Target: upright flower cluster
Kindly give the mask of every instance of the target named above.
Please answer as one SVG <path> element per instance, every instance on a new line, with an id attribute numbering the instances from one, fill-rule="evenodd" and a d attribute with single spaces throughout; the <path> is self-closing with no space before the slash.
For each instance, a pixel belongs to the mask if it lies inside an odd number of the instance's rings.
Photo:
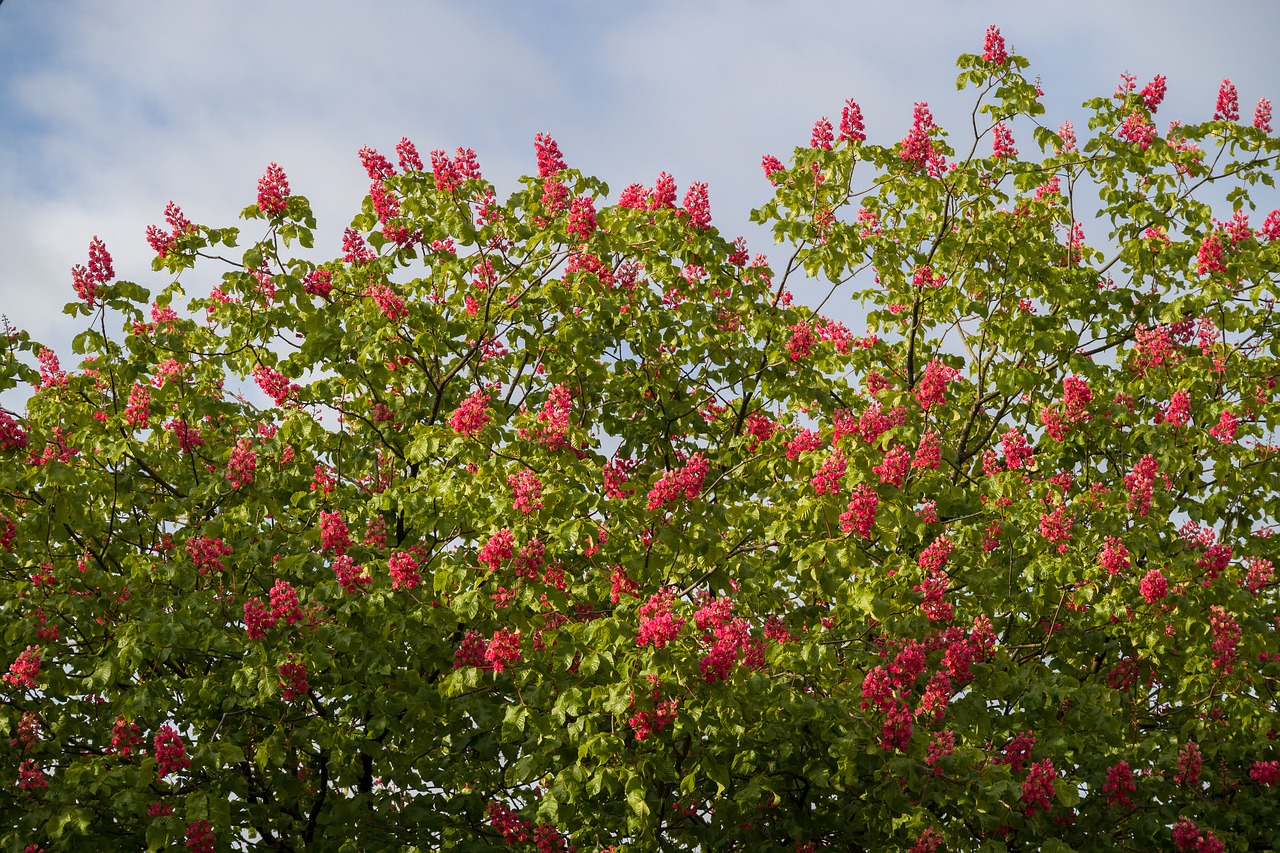
<path id="1" fill-rule="evenodd" d="M 73 285 L 78 298 L 86 302 L 90 307 L 94 306 L 100 287 L 115 278 L 112 259 L 103 242 L 96 236 L 90 241 L 88 267 L 77 265 L 72 268 Z"/>
<path id="2" fill-rule="evenodd" d="M 534 510 L 542 508 L 542 483 L 532 470 L 527 468 L 507 478 L 507 485 L 513 489 L 513 507 L 524 514 L 528 514 Z"/>
<path id="3" fill-rule="evenodd" d="M 1224 79 L 1221 83 L 1217 98 L 1213 119 L 1235 122 L 1239 120 L 1239 111 L 1237 89 L 1229 79 Z"/>
<path id="4" fill-rule="evenodd" d="M 477 389 L 452 412 L 450 419 L 450 425 L 454 431 L 469 438 L 474 438 L 489 423 L 490 419 L 487 408 L 491 398 L 488 389 Z"/>
<path id="5" fill-rule="evenodd" d="M 672 609 L 675 599 L 674 594 L 669 590 L 662 590 L 649 598 L 637 611 L 640 618 L 637 642 L 639 646 L 649 645 L 659 650 L 674 641 L 685 625 L 685 620 L 673 614 Z"/>
<path id="6" fill-rule="evenodd" d="M 39 646 L 29 645 L 18 656 L 10 666 L 9 671 L 3 676 L 2 680 L 19 689 L 30 689 L 35 687 L 42 663 L 42 650 Z"/>
<path id="7" fill-rule="evenodd" d="M 220 538 L 193 536 L 187 540 L 185 548 L 199 574 L 204 575 L 211 571 L 220 572 L 226 570 L 221 558 L 231 554 L 233 549 Z"/>
<path id="8" fill-rule="evenodd" d="M 393 590 L 403 589 L 412 591 L 421 583 L 421 576 L 418 570 L 420 564 L 412 551 L 402 551 L 391 554 L 388 560 L 388 566 Z"/>
<path id="9" fill-rule="evenodd" d="M 987 28 L 984 43 L 983 60 L 998 66 L 1006 64 L 1008 57 L 1005 42 L 998 27 L 992 25 Z"/>
<path id="10" fill-rule="evenodd" d="M 921 407 L 925 409 L 945 403 L 945 394 L 948 384 L 958 378 L 960 374 L 959 370 L 949 366 L 935 358 L 927 364 L 923 376 L 917 384 L 914 394 Z"/>
<path id="11" fill-rule="evenodd" d="M 280 216 L 286 212 L 290 190 L 285 172 L 273 161 L 268 167 L 258 183 L 258 206 L 261 212 L 269 216 Z"/>
<path id="12" fill-rule="evenodd" d="M 157 775 L 161 779 L 172 773 L 187 769 L 192 764 L 186 753 L 182 739 L 174 728 L 168 724 L 163 724 L 153 738 L 154 754 L 157 764 Z"/>
<path id="13" fill-rule="evenodd" d="M 993 139 L 992 156 L 996 159 L 1017 159 L 1018 153 L 1011 131 L 1004 122 L 998 122 L 993 128 Z"/>
<path id="14" fill-rule="evenodd" d="M 839 131 L 839 137 L 840 141 L 857 142 L 865 142 L 866 138 L 864 119 L 859 105 L 852 99 L 848 99 L 843 106 Z"/>
<path id="15" fill-rule="evenodd" d="M 647 510 L 652 511 L 664 508 L 679 501 L 682 497 L 686 500 L 695 500 L 701 493 L 705 478 L 710 466 L 703 454 L 694 454 L 688 459 L 683 467 L 666 471 L 648 493 Z"/>

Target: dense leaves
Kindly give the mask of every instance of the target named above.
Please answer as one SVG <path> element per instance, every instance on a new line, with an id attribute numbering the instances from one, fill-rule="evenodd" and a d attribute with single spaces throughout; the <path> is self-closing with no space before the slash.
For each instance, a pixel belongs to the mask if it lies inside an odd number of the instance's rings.
<path id="1" fill-rule="evenodd" d="M 1240 849 L 1276 846 L 1278 622 L 1276 396 L 1280 213 L 1257 213 L 1250 193 L 1272 185 L 1280 141 L 1230 115 L 1155 131 L 1164 78 L 1093 101 L 1088 137 L 1042 125 L 1038 90 L 992 28 L 982 54 L 961 57 L 959 86 L 976 93 L 973 134 L 955 149 L 922 103 L 901 143 L 872 145 L 852 100 L 786 163 L 764 158 L 775 197 L 754 215 L 785 247 L 776 267 L 715 230 L 705 184 L 630 185 L 611 203 L 606 185 L 571 168 L 550 136 L 536 139 L 538 172 L 502 203 L 470 152 L 360 151 L 371 190 L 331 262 L 290 256 L 314 245 L 312 212 L 273 162 L 243 216 L 260 239 L 240 249 L 241 231 L 190 223 L 175 204 L 147 234 L 164 287 L 156 294 L 119 279 L 101 242 L 74 272 L 77 367 L 13 330 L 0 360 L 0 388 L 35 387 L 22 410 L 0 411 L 1 833 L 6 849 L 464 849 Z M 858 333 L 790 297 L 823 288 L 808 304 L 861 303 L 870 328 Z M 222 268 L 211 294 L 186 300 L 182 283 Z"/>

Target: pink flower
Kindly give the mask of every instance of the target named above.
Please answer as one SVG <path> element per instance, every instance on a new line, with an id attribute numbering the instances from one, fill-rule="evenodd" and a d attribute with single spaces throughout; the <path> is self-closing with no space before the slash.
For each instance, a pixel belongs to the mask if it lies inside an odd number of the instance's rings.
<path id="1" fill-rule="evenodd" d="M 1187 390 L 1179 390 L 1173 394 L 1168 404 L 1160 414 L 1159 421 L 1178 427 L 1186 426 L 1190 417 L 1190 396 Z"/>
<path id="2" fill-rule="evenodd" d="M 423 163 L 414 144 L 406 137 L 402 137 L 396 148 L 401 169 L 403 172 L 418 171 L 423 170 Z"/>
<path id="3" fill-rule="evenodd" d="M 538 176 L 542 178 L 552 177 L 567 168 L 559 147 L 555 140 L 549 134 L 537 133 L 535 137 L 535 147 L 537 158 Z"/>
<path id="4" fill-rule="evenodd" d="M 879 465 L 873 467 L 873 472 L 877 474 L 882 484 L 889 484 L 897 488 L 902 488 L 911 469 L 911 452 L 904 444 L 894 443 L 889 449 Z"/>
<path id="5" fill-rule="evenodd" d="M 1256 557 L 1249 560 L 1247 574 L 1242 585 L 1255 596 L 1273 582 L 1275 576 L 1272 562 L 1264 558 Z"/>
<path id="6" fill-rule="evenodd" d="M 47 775 L 43 772 L 39 763 L 35 759 L 27 758 L 20 761 L 17 787 L 24 790 L 33 790 L 49 788 L 49 781 Z"/>
<path id="7" fill-rule="evenodd" d="M 370 180 L 382 182 L 396 174 L 394 168 L 386 158 L 374 149 L 368 146 L 364 146 L 358 151 L 358 156 Z"/>
<path id="8" fill-rule="evenodd" d="M 1159 570 L 1153 569 L 1141 579 L 1139 590 L 1147 604 L 1152 604 L 1166 597 L 1168 590 L 1168 582 Z"/>
<path id="9" fill-rule="evenodd" d="M 1004 122 L 998 122 L 994 128 L 992 155 L 995 159 L 1017 158 L 1018 152 L 1011 132 L 1007 127 Z"/>
<path id="10" fill-rule="evenodd" d="M 1038 810 L 1049 811 L 1055 792 L 1055 786 L 1056 772 L 1050 759 L 1045 759 L 1032 765 L 1027 778 L 1023 783 L 1021 800 L 1028 815 L 1034 815 Z"/>
<path id="11" fill-rule="evenodd" d="M 258 183 L 258 206 L 260 211 L 270 216 L 278 216 L 284 214 L 287 208 L 287 201 L 290 191 L 286 175 L 281 167 L 272 161 Z"/>
<path id="12" fill-rule="evenodd" d="M 698 230 L 708 230 L 711 225 L 711 216 L 709 207 L 708 186 L 705 182 L 694 182 L 689 187 L 683 200 L 683 207 L 688 216 L 688 220 L 691 227 Z"/>
<path id="13" fill-rule="evenodd" d="M 900 143 L 899 157 L 910 166 L 916 169 L 922 169 L 935 162 L 937 157 L 929 133 L 935 126 L 926 102 L 918 102 L 914 105 L 912 129 Z"/>
<path id="14" fill-rule="evenodd" d="M 74 266 L 72 270 L 73 284 L 78 297 L 91 306 L 94 304 L 100 286 L 105 284 L 114 278 L 112 259 L 103 242 L 96 235 L 91 241 L 89 248 L 89 259 L 87 268 L 79 265 Z"/>
<path id="15" fill-rule="evenodd" d="M 334 558 L 332 566 L 336 579 L 346 594 L 352 595 L 358 592 L 361 586 L 370 583 L 372 579 L 362 566 L 355 564 L 353 559 L 346 555 L 339 555 Z"/>
<path id="16" fill-rule="evenodd" d="M 860 107 L 854 100 L 848 99 L 843 106 L 840 125 L 839 137 L 840 141 L 862 142 L 866 140 L 864 121 Z"/>
<path id="17" fill-rule="evenodd" d="M 919 592 L 924 596 L 920 607 L 930 621 L 949 621 L 953 615 L 953 606 L 945 600 L 945 594 L 949 587 L 949 576 L 940 568 L 931 568 L 921 583 L 913 588 L 915 592 Z"/>
<path id="18" fill-rule="evenodd" d="M 307 274 L 303 282 L 304 291 L 310 295 L 318 296 L 326 300 L 332 289 L 332 272 L 325 269 L 316 269 Z"/>
<path id="19" fill-rule="evenodd" d="M 1139 516 L 1144 517 L 1148 515 L 1153 497 L 1155 480 L 1158 473 L 1158 463 L 1150 453 L 1140 459 L 1134 466 L 1131 472 L 1125 476 L 1124 483 L 1126 489 L 1129 493 L 1127 508 L 1132 511 L 1136 511 Z"/>
<path id="20" fill-rule="evenodd" d="M 1218 232 L 1213 232 L 1204 238 L 1198 250 L 1197 257 L 1197 273 L 1201 275 L 1224 272 L 1226 268 L 1223 258 L 1223 247 Z"/>
<path id="21" fill-rule="evenodd" d="M 1165 75 L 1157 75 L 1142 89 L 1140 93 L 1146 107 L 1153 115 L 1165 97 L 1167 87 Z"/>
<path id="22" fill-rule="evenodd" d="M 1202 758 L 1198 744 L 1194 741 L 1187 741 L 1179 751 L 1176 761 L 1175 783 L 1189 787 L 1195 787 L 1199 785 L 1202 765 Z"/>
<path id="23" fill-rule="evenodd" d="M 136 748 L 142 744 L 143 740 L 141 736 L 139 727 L 133 722 L 121 717 L 116 719 L 112 729 L 109 754 L 116 754 L 123 758 L 131 755 Z"/>
<path id="24" fill-rule="evenodd" d="M 385 316 L 392 322 L 397 322 L 406 317 L 408 313 L 405 299 L 395 293 L 389 285 L 383 284 L 370 284 L 364 291 L 365 296 L 372 299 Z"/>
<path id="25" fill-rule="evenodd" d="M 418 570 L 419 562 L 411 552 L 402 551 L 392 553 L 388 560 L 388 566 L 392 581 L 393 590 L 400 589 L 413 590 L 421 583 L 421 576 Z"/>
<path id="26" fill-rule="evenodd" d="M 267 630 L 274 628 L 277 622 L 276 618 L 265 608 L 262 600 L 256 597 L 249 597 L 243 607 L 243 618 L 246 628 L 247 636 L 251 639 L 263 639 Z"/>
<path id="27" fill-rule="evenodd" d="M 477 389 L 451 414 L 450 424 L 454 431 L 469 438 L 475 438 L 479 433 L 490 421 L 487 406 L 490 401 L 490 392 L 484 389 Z"/>
<path id="28" fill-rule="evenodd" d="M 685 619 L 673 615 L 671 611 L 675 600 L 672 591 L 664 590 L 651 596 L 646 603 L 640 606 L 637 611 L 640 618 L 637 645 L 642 646 L 650 645 L 659 650 L 674 641 L 686 623 Z"/>
<path id="29" fill-rule="evenodd" d="M 541 509 L 543 505 L 541 498 L 542 490 L 542 483 L 531 469 L 523 469 L 518 473 L 508 477 L 507 483 L 513 490 L 514 508 L 521 511 L 525 515 L 536 509 Z"/>
<path id="30" fill-rule="evenodd" d="M 487 565 L 492 570 L 496 570 L 504 560 L 510 559 L 514 554 L 514 537 L 510 529 L 504 528 L 494 533 L 478 553 L 478 561 L 480 565 Z"/>
<path id="31" fill-rule="evenodd" d="M 1222 412 L 1218 423 L 1208 431 L 1222 443 L 1231 443 L 1235 441 L 1238 422 L 1232 411 L 1227 410 Z"/>
<path id="32" fill-rule="evenodd" d="M 778 173 L 785 171 L 785 165 L 775 156 L 766 154 L 762 156 L 761 164 L 766 177 L 770 182 L 774 182 L 773 176 Z"/>
<path id="33" fill-rule="evenodd" d="M 352 264 L 365 262 L 373 260 L 377 255 L 369 247 L 360 233 L 348 226 L 344 231 L 342 247 L 344 254 L 344 261 Z"/>
<path id="34" fill-rule="evenodd" d="M 1098 561 L 1099 565 L 1107 570 L 1110 575 L 1114 575 L 1130 566 L 1129 553 L 1122 542 L 1115 537 L 1107 537 L 1104 546 L 1099 554 Z"/>
<path id="35" fill-rule="evenodd" d="M 831 150 L 834 139 L 834 133 L 832 125 L 829 119 L 825 115 L 817 120 L 814 126 L 811 134 L 810 147 L 820 149 Z"/>
<path id="36" fill-rule="evenodd" d="M 1271 122 L 1272 114 L 1272 109 L 1270 101 L 1264 97 L 1259 100 L 1255 108 L 1252 125 L 1256 128 L 1268 134 L 1272 132 Z"/>
<path id="37" fill-rule="evenodd" d="M 944 404 L 947 385 L 959 377 L 960 370 L 949 366 L 935 358 L 928 363 L 923 376 L 918 383 L 915 389 L 915 396 L 922 408 L 927 409 L 935 405 Z"/>
<path id="38" fill-rule="evenodd" d="M 278 685 L 282 692 L 283 701 L 290 702 L 295 701 L 306 696 L 309 689 L 307 678 L 308 673 L 305 664 L 300 661 L 291 659 L 279 666 L 278 672 L 282 680 Z"/>
<path id="39" fill-rule="evenodd" d="M 1005 463 L 1008 470 L 1017 470 L 1023 467 L 1029 467 L 1033 459 L 1033 450 L 1020 432 L 1010 429 L 1001 437 L 1001 448 L 1005 457 Z"/>
<path id="40" fill-rule="evenodd" d="M 572 393 L 568 386 L 561 384 L 551 389 L 537 417 L 537 425 L 533 430 L 523 429 L 519 430 L 519 437 L 534 440 L 552 450 L 568 446 L 568 431 L 570 427 L 572 410 Z"/>
<path id="41" fill-rule="evenodd" d="M 941 459 L 940 434 L 934 430 L 928 430 L 922 435 L 912 463 L 913 468 L 922 468 L 932 470 L 936 470 L 940 467 Z"/>
<path id="42" fill-rule="evenodd" d="M 1222 607 L 1216 605 L 1211 607 L 1210 622 L 1212 637 L 1211 647 L 1216 656 L 1212 663 L 1213 667 L 1230 674 L 1237 656 L 1237 648 L 1241 635 L 1241 631 L 1234 616 Z"/>
<path id="43" fill-rule="evenodd" d="M 790 327 L 791 334 L 786 344 L 787 351 L 792 361 L 797 361 L 810 356 L 814 339 L 813 330 L 808 323 L 802 321 Z"/>
<path id="44" fill-rule="evenodd" d="M 987 29 L 984 42 L 983 60 L 996 65 L 1004 65 L 1008 58 L 1005 43 L 999 29 L 994 25 L 990 25 Z"/>
<path id="45" fill-rule="evenodd" d="M 137 428 L 146 429 L 149 425 L 151 396 L 148 388 L 140 383 L 134 383 L 129 395 L 128 402 L 124 415 L 125 422 Z"/>
<path id="46" fill-rule="evenodd" d="M 213 538 L 196 536 L 188 539 L 185 548 L 199 574 L 207 574 L 210 570 L 220 572 L 226 570 L 221 558 L 231 554 L 233 549 L 220 538 Z"/>
<path id="47" fill-rule="evenodd" d="M 1238 96 L 1234 84 L 1228 79 L 1223 79 L 1218 94 L 1213 119 L 1235 122 L 1239 120 Z"/>
<path id="48" fill-rule="evenodd" d="M 1108 769 L 1103 789 L 1104 796 L 1108 804 L 1116 806 L 1127 807 L 1132 807 L 1130 796 L 1136 792 L 1136 786 L 1131 769 L 1126 761 L 1122 760 Z"/>
<path id="49" fill-rule="evenodd" d="M 282 406 L 299 390 L 297 385 L 289 382 L 288 378 L 281 373 L 262 364 L 257 364 L 253 369 L 251 374 L 255 382 L 262 391 L 274 401 L 277 406 Z"/>
<path id="50" fill-rule="evenodd" d="M 1070 152 L 1075 150 L 1077 142 L 1077 138 L 1071 121 L 1064 121 L 1059 127 L 1058 132 L 1058 136 L 1061 141 L 1061 148 L 1056 152 L 1060 154 Z"/>
<path id="51" fill-rule="evenodd" d="M 239 489 L 253 483 L 257 456 L 248 439 L 240 439 L 231 451 L 227 466 L 226 477 L 234 488 Z"/>
<path id="52" fill-rule="evenodd" d="M 701 493 L 705 478 L 709 470 L 709 465 L 703 454 L 693 454 L 682 468 L 670 470 L 664 473 L 648 494 L 647 510 L 654 511 L 679 501 L 682 497 L 686 500 L 695 500 Z"/>
<path id="53" fill-rule="evenodd" d="M 822 495 L 828 493 L 835 495 L 841 493 L 840 483 L 846 471 L 847 463 L 841 451 L 837 447 L 829 456 L 824 459 L 810 481 L 817 495 Z"/>
<path id="54" fill-rule="evenodd" d="M 597 228 L 596 213 L 592 200 L 589 196 L 580 196 L 573 199 L 570 209 L 566 231 L 569 236 L 584 242 L 588 240 Z"/>
<path id="55" fill-rule="evenodd" d="M 1147 150 L 1156 137 L 1157 133 L 1155 126 L 1142 112 L 1135 110 L 1124 119 L 1116 134 L 1122 139 L 1137 146 L 1142 150 Z"/>
<path id="56" fill-rule="evenodd" d="M 347 526 L 341 515 L 336 512 L 321 511 L 319 515 L 319 523 L 321 539 L 321 550 L 326 551 L 332 551 L 337 555 L 345 554 L 353 543 Z"/>
<path id="57" fill-rule="evenodd" d="M 933 540 L 917 558 L 917 564 L 927 572 L 937 572 L 942 570 L 947 564 L 952 548 L 952 544 L 948 536 L 944 534 Z"/>
<path id="58" fill-rule="evenodd" d="M 283 619 L 289 626 L 304 620 L 304 614 L 299 604 L 297 593 L 290 583 L 282 579 L 277 579 L 270 592 L 271 617 L 273 621 Z"/>
<path id="59" fill-rule="evenodd" d="M 503 672 L 509 665 L 517 663 L 521 660 L 520 632 L 506 629 L 499 629 L 493 636 L 487 646 L 484 657 L 486 662 L 490 664 L 495 672 Z"/>
<path id="60" fill-rule="evenodd" d="M 1249 772 L 1249 777 L 1262 786 L 1274 786 L 1280 784 L 1280 761 L 1263 761 L 1259 760 L 1254 763 Z"/>
<path id="61" fill-rule="evenodd" d="M 860 484 L 853 491 L 845 513 L 840 514 L 841 530 L 846 533 L 854 532 L 863 539 L 869 539 L 874 530 L 879 499 L 874 489 L 866 484 Z"/>
<path id="62" fill-rule="evenodd" d="M 156 762 L 158 778 L 162 779 L 169 774 L 188 768 L 191 763 L 190 759 L 186 756 L 185 747 L 181 738 L 172 726 L 165 724 L 155 734 L 153 743 Z"/>
<path id="63" fill-rule="evenodd" d="M 29 645 L 18 656 L 10 666 L 8 673 L 3 676 L 2 680 L 19 689 L 30 689 L 35 687 L 42 663 L 42 650 L 39 646 Z"/>
<path id="64" fill-rule="evenodd" d="M 190 853 L 214 853 L 216 846 L 216 837 L 213 832 L 211 823 L 207 820 L 197 820 L 189 823 L 186 828 L 185 835 L 185 846 Z"/>

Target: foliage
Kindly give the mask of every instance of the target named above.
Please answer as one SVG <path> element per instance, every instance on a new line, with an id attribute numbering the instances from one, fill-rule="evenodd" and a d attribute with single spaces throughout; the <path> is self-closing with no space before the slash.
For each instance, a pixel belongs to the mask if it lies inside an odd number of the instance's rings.
<path id="1" fill-rule="evenodd" d="M 973 136 L 958 155 L 922 103 L 901 143 L 870 145 L 853 101 L 837 127 L 823 118 L 789 165 L 764 158 L 776 195 L 756 214 L 790 253 L 777 269 L 711 227 L 705 185 L 631 185 L 611 204 L 605 184 L 565 166 L 554 140 L 538 136 L 538 170 L 503 204 L 467 150 L 420 157 L 402 140 L 399 167 L 365 148 L 372 188 L 334 260 L 317 264 L 288 252 L 312 246 L 314 217 L 274 163 L 243 216 L 262 236 L 239 250 L 240 230 L 191 224 L 174 204 L 148 235 L 168 284 L 156 294 L 116 278 L 101 243 L 74 273 L 80 366 L 69 371 L 22 331 L 7 335 L 0 388 L 36 387 L 22 411 L 0 412 L 2 843 L 10 850 L 273 847 L 292 850 L 535 849 L 1239 849 L 1277 845 L 1277 485 L 1279 212 L 1253 230 L 1251 191 L 1271 186 L 1280 145 L 1265 124 L 1239 125 L 1227 83 L 1214 120 L 1153 130 L 1164 79 L 1093 101 L 1088 139 L 1040 124 L 1040 93 L 992 30 L 983 55 L 961 56 L 959 87 L 975 92 Z M 865 336 L 790 299 L 806 275 L 867 308 Z M 224 268 L 211 295 L 184 301 L 183 279 Z M 1021 158 L 1013 137 L 1027 129 L 1043 156 Z M 1210 194 L 1224 187 L 1229 214 L 1216 220 Z"/>

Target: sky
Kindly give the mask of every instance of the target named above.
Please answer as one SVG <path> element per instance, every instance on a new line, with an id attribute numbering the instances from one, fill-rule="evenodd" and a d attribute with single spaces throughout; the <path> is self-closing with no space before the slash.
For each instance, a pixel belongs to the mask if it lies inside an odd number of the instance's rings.
<path id="1" fill-rule="evenodd" d="M 0 312 L 70 360 L 70 342 L 80 323 L 60 311 L 73 297 L 70 268 L 86 261 L 90 238 L 100 235 L 114 257 L 117 276 L 159 291 L 169 280 L 151 269 L 145 230 L 174 199 L 195 222 L 217 227 L 237 224 L 237 212 L 255 201 L 257 181 L 272 160 L 285 168 L 293 192 L 308 196 L 319 218 L 318 249 L 333 257 L 368 185 L 355 153 L 366 144 L 391 155 L 403 135 L 422 151 L 471 147 L 502 197 L 534 166 L 533 136 L 542 130 L 555 136 L 570 165 L 608 181 L 614 195 L 633 180 L 649 185 L 665 169 L 679 182 L 709 181 L 714 222 L 730 237 L 745 233 L 753 252 L 772 250 L 771 238 L 748 223 L 748 212 L 770 196 L 759 158 L 805 145 L 818 116 L 837 118 L 846 97 L 861 103 L 871 141 L 889 145 L 906 135 L 915 101 L 927 101 L 939 125 L 960 130 L 973 104 L 954 88 L 956 56 L 980 51 L 986 26 L 995 23 L 1043 83 L 1048 124 L 1085 123 L 1084 99 L 1111 94 L 1125 70 L 1145 81 L 1165 73 L 1169 92 L 1159 118 L 1208 119 L 1222 78 L 1236 82 L 1245 119 L 1260 96 L 1280 101 L 1280 5 L 1269 0 L 1222 2 L 1079 0 L 1073 3 L 807 0 L 654 0 L 650 2 L 449 0 L 161 2 L 157 0 L 3 0 L 0 20 Z"/>

